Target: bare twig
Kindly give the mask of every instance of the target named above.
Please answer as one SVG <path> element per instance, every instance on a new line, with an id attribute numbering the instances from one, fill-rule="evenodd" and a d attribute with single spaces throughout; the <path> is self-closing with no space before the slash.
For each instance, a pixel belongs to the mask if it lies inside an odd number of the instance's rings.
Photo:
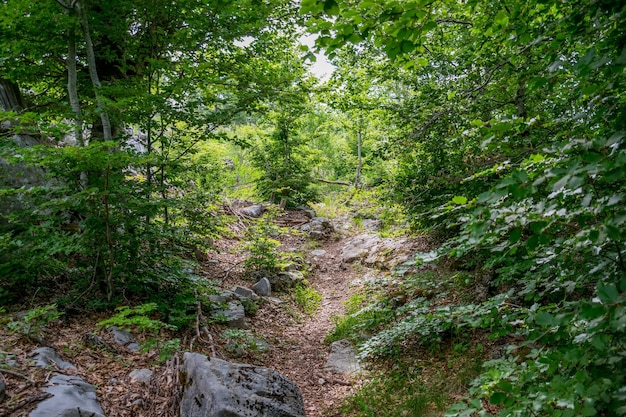
<path id="1" fill-rule="evenodd" d="M 26 379 L 29 383 L 34 384 L 34 381 L 29 377 L 18 372 L 6 369 L 0 368 L 0 373 L 3 373 L 8 374 Z"/>
<path id="2" fill-rule="evenodd" d="M 9 415 L 13 415 L 16 411 L 30 404 L 35 402 L 39 402 L 48 398 L 52 396 L 53 395 L 48 393 L 44 393 L 38 395 L 32 396 L 22 401 L 15 406 L 10 410 Z"/>

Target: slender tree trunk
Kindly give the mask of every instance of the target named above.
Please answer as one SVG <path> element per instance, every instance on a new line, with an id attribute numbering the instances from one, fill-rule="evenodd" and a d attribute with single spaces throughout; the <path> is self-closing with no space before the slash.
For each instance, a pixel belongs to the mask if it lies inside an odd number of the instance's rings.
<path id="1" fill-rule="evenodd" d="M 72 29 L 69 34 L 68 45 L 67 67 L 68 73 L 68 85 L 67 85 L 70 104 L 75 118 L 75 129 L 74 129 L 77 142 L 79 146 L 84 146 L 83 137 L 83 125 L 82 114 L 78 95 L 77 84 L 76 48 L 76 42 L 74 30 Z"/>
<path id="2" fill-rule="evenodd" d="M 102 123 L 103 129 L 104 140 L 108 141 L 112 139 L 112 131 L 108 113 L 107 113 L 103 98 L 100 93 L 101 85 L 97 71 L 95 55 L 93 44 L 90 34 L 87 15 L 80 1 L 76 1 L 74 7 L 79 17 L 83 34 L 84 42 L 85 40 L 89 72 L 92 83 L 94 87 L 96 102 Z"/>
<path id="3" fill-rule="evenodd" d="M 359 186 L 361 181 L 362 159 L 362 133 L 360 129 L 357 132 L 357 153 L 358 159 L 355 177 L 355 179 L 354 185 L 357 189 Z"/>

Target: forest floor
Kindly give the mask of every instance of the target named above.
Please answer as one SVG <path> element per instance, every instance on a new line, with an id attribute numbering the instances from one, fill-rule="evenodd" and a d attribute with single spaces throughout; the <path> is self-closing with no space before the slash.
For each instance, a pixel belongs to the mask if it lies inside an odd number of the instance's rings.
<path id="1" fill-rule="evenodd" d="M 311 286 L 322 296 L 318 309 L 310 315 L 298 309 L 293 293 L 274 293 L 283 303 L 264 302 L 254 316 L 247 318 L 251 331 L 268 342 L 271 348 L 266 352 L 245 351 L 237 357 L 232 357 L 225 348 L 226 340 L 221 336 L 226 328 L 213 323 L 208 328 L 213 336 L 213 347 L 205 342 L 194 341 L 193 335 L 162 334 L 161 337 L 181 337 L 184 350 L 192 349 L 209 355 L 214 349 L 218 356 L 232 361 L 269 367 L 278 371 L 299 386 L 303 395 L 307 417 L 339 415 L 338 407 L 362 382 L 356 377 L 334 374 L 323 369 L 330 350 L 325 338 L 334 326 L 333 317 L 344 313 L 344 303 L 359 284 L 359 278 L 368 271 L 359 265 L 350 265 L 342 263 L 341 252 L 348 235 L 339 233 L 326 241 L 311 241 L 300 233 L 287 233 L 278 238 L 281 242 L 280 251 L 297 253 L 306 258 L 309 269 L 306 278 Z M 69 372 L 79 375 L 95 387 L 106 416 L 176 416 L 178 406 L 174 399 L 180 392 L 175 364 L 158 364 L 156 352 L 130 352 L 122 348 L 118 354 L 86 344 L 83 335 L 93 332 L 112 344 L 111 334 L 95 324 L 111 315 L 103 313 L 88 313 L 78 316 L 66 317 L 62 321 L 48 324 L 45 344 L 54 348 L 63 359 L 75 365 L 77 369 Z M 7 398 L 0 405 L 0 416 L 26 416 L 45 395 L 42 391 L 54 370 L 34 367 L 29 353 L 39 345 L 0 328 L 0 362 L 14 362 L 0 376 L 7 384 Z M 220 239 L 217 251 L 209 253 L 209 259 L 202 263 L 199 275 L 218 282 L 226 289 L 236 285 L 251 286 L 253 282 L 243 279 L 242 266 L 245 254 L 241 249 L 241 239 Z M 133 382 L 129 376 L 130 371 L 147 367 L 155 372 L 149 384 Z M 310 256 L 313 249 L 325 250 L 323 256 Z M 140 343 L 147 335 L 135 334 Z M 297 223 L 298 219 L 288 218 L 287 222 Z"/>
<path id="2" fill-rule="evenodd" d="M 324 340 L 334 327 L 333 317 L 340 316 L 345 312 L 345 303 L 360 283 L 360 279 L 367 269 L 358 265 L 344 264 L 341 253 L 346 241 L 351 235 L 345 232 L 338 232 L 328 240 L 312 241 L 301 235 L 290 233 L 279 238 L 282 245 L 278 250 L 301 254 L 305 257 L 310 270 L 306 276 L 307 281 L 322 297 L 317 310 L 311 314 L 307 314 L 298 309 L 289 295 L 282 293 L 273 294 L 277 297 L 284 300 L 284 304 L 265 303 L 255 315 L 247 320 L 255 333 L 269 342 L 271 351 L 260 354 L 251 354 L 245 357 L 245 362 L 265 366 L 276 370 L 298 385 L 302 392 L 307 416 L 312 417 L 336 415 L 339 406 L 361 383 L 360 377 L 336 374 L 323 370 L 329 353 L 329 346 Z M 232 278 L 226 279 L 224 283 L 225 288 L 234 285 L 250 285 L 249 281 L 241 281 L 240 274 L 232 274 Z M 232 259 L 233 250 L 225 250 L 218 258 L 226 257 L 218 265 L 242 262 Z M 299 223 L 297 212 L 279 219 L 287 223 Z M 311 252 L 316 249 L 325 251 L 324 255 L 312 256 Z M 336 229 L 343 229 L 342 224 L 334 224 Z M 232 246 L 236 246 L 238 242 L 232 242 Z"/>

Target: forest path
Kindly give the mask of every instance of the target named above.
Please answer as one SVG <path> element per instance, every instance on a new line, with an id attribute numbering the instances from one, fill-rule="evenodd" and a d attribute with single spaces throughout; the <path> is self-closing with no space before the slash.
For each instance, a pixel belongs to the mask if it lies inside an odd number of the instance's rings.
<path id="1" fill-rule="evenodd" d="M 313 271 L 305 278 L 323 297 L 316 312 L 311 315 L 304 314 L 287 301 L 281 305 L 270 303 L 264 305 L 255 316 L 250 318 L 251 328 L 269 342 L 272 347 L 271 351 L 256 358 L 265 366 L 275 369 L 298 385 L 302 392 L 308 417 L 338 415 L 338 408 L 345 398 L 359 386 L 359 379 L 323 370 L 330 350 L 325 338 L 335 328 L 333 317 L 342 315 L 345 311 L 345 303 L 355 291 L 363 274 L 368 270 L 342 262 L 342 250 L 349 236 L 343 236 L 337 239 L 323 240 L 313 246 L 304 239 L 295 237 L 283 242 L 283 249 L 295 249 L 306 257 Z M 311 254 L 314 250 L 326 252 L 315 256 Z M 284 294 L 276 293 L 277 298 L 284 298 Z"/>

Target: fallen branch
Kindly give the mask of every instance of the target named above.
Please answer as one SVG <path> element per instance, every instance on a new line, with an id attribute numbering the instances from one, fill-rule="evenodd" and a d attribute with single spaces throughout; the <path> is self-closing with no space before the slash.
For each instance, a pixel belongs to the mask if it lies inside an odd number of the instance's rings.
<path id="1" fill-rule="evenodd" d="M 43 393 L 26 399 L 19 403 L 11 409 L 10 410 L 9 415 L 13 415 L 16 411 L 30 404 L 35 402 L 39 402 L 51 397 L 52 397 L 52 394 L 47 393 Z"/>
<path id="2" fill-rule="evenodd" d="M 8 374 L 26 379 L 29 383 L 34 384 L 34 381 L 30 378 L 27 376 L 17 372 L 11 370 L 0 368 L 0 373 L 3 373 Z"/>
<path id="3" fill-rule="evenodd" d="M 206 322 L 202 312 L 201 303 L 197 302 L 197 311 L 195 327 L 196 333 L 190 344 L 190 351 L 196 339 L 204 342 L 208 344 L 211 350 L 211 357 L 216 357 L 216 351 L 214 342 L 213 338 L 208 329 L 205 323 Z M 206 335 L 206 339 L 202 338 L 202 334 Z"/>

